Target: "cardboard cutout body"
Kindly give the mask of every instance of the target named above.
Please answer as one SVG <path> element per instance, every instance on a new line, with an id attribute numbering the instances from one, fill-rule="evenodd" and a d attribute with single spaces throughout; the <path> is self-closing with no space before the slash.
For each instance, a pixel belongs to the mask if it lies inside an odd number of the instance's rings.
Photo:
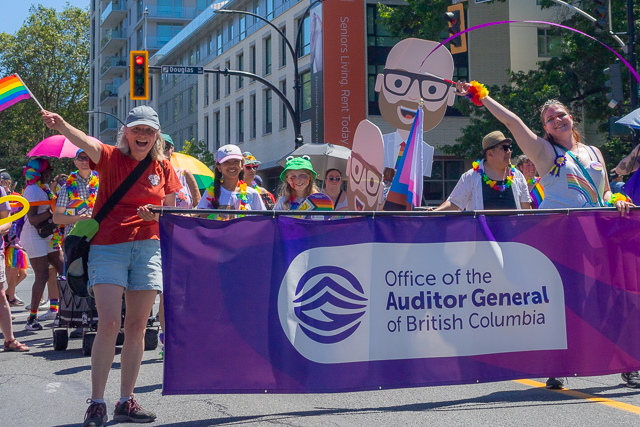
<path id="1" fill-rule="evenodd" d="M 349 178 L 347 192 L 349 211 L 371 211 L 376 210 L 381 202 L 383 193 L 382 176 L 384 157 L 383 137 L 378 127 L 367 120 L 362 120 L 356 130 L 351 155 L 348 160 L 346 173 Z"/>

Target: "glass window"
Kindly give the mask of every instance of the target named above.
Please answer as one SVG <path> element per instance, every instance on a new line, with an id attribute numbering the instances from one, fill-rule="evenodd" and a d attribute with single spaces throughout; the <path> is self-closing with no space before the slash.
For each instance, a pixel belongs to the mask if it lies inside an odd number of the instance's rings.
<path id="1" fill-rule="evenodd" d="M 562 39 L 561 35 L 558 30 L 552 29 L 544 29 L 538 28 L 537 32 L 538 34 L 538 57 L 551 57 L 560 56 L 562 52 Z"/>
<path id="2" fill-rule="evenodd" d="M 272 132 L 272 92 L 270 88 L 265 91 L 265 113 L 264 117 L 265 127 L 265 134 L 268 134 Z"/>
<path id="3" fill-rule="evenodd" d="M 280 37 L 281 42 L 280 45 L 280 67 L 282 67 L 286 66 L 287 53 L 287 49 L 286 38 L 281 36 Z M 286 27 L 283 27 L 280 29 L 282 32 L 286 37 Z"/>
<path id="4" fill-rule="evenodd" d="M 225 107 L 226 127 L 226 139 L 225 143 L 228 144 L 231 142 L 231 120 L 230 107 L 228 106 L 226 107 Z"/>
<path id="5" fill-rule="evenodd" d="M 220 113 L 219 111 L 214 113 L 214 136 L 215 148 L 216 150 L 221 147 L 220 130 Z"/>
<path id="6" fill-rule="evenodd" d="M 238 143 L 243 143 L 244 141 L 244 103 L 245 102 L 241 101 L 237 103 L 237 110 L 238 114 L 237 118 L 238 132 Z"/>
<path id="7" fill-rule="evenodd" d="M 216 43 L 217 55 L 221 55 L 223 52 L 223 40 L 222 31 L 219 29 L 218 28 L 216 35 Z"/>
<path id="8" fill-rule="evenodd" d="M 216 101 L 220 99 L 220 75 L 219 73 L 215 73 L 214 76 L 214 100 Z"/>
<path id="9" fill-rule="evenodd" d="M 250 139 L 252 139 L 256 138 L 256 124 L 257 120 L 256 115 L 256 98 L 255 94 L 250 96 Z"/>
<path id="10" fill-rule="evenodd" d="M 304 56 L 310 53 L 310 20 L 308 15 L 303 22 L 302 29 L 300 33 L 300 48 L 298 54 L 299 58 L 300 57 Z M 299 22 L 296 24 L 299 25 Z"/>
<path id="11" fill-rule="evenodd" d="M 206 74 L 204 76 L 204 106 L 207 106 L 209 103 L 209 76 L 210 75 Z"/>
<path id="12" fill-rule="evenodd" d="M 189 90 L 189 113 L 193 113 L 195 109 L 196 98 L 195 97 L 195 88 L 193 85 Z"/>
<path id="13" fill-rule="evenodd" d="M 431 205 L 438 205 L 445 201 L 450 194 L 457 183 L 460 177 L 464 172 L 464 160 L 435 159 L 433 162 L 431 177 L 424 179 L 423 192 L 424 199 Z"/>
<path id="14" fill-rule="evenodd" d="M 255 46 L 251 46 L 250 49 L 250 71 L 251 73 L 256 74 L 256 51 Z"/>
<path id="15" fill-rule="evenodd" d="M 230 94 L 231 90 L 229 89 L 231 88 L 230 77 L 228 74 L 226 77 L 225 75 L 225 96 Z M 231 68 L 229 60 L 225 62 L 225 67 L 226 69 L 230 69 Z"/>
<path id="16" fill-rule="evenodd" d="M 240 40 L 243 40 L 246 36 L 246 15 L 241 15 L 239 18 L 239 36 Z"/>
<path id="17" fill-rule="evenodd" d="M 280 129 L 286 129 L 287 127 L 287 122 L 288 112 L 284 103 L 285 102 L 281 102 L 280 105 Z M 286 89 L 287 85 L 286 84 L 286 80 L 284 80 L 280 82 L 280 90 L 282 94 L 286 96 Z"/>
<path id="18" fill-rule="evenodd" d="M 243 53 L 242 53 L 237 56 L 237 68 L 240 72 L 244 70 L 244 57 Z M 239 89 L 243 88 L 243 76 L 238 76 L 237 79 L 237 88 Z"/>
<path id="19" fill-rule="evenodd" d="M 302 111 L 311 110 L 311 75 L 310 71 L 301 74 L 302 94 L 302 100 L 301 98 L 302 106 Z"/>
<path id="20" fill-rule="evenodd" d="M 274 12 L 275 0 L 266 0 L 266 17 L 269 19 L 273 18 L 274 14 Z"/>
<path id="21" fill-rule="evenodd" d="M 271 37 L 267 37 L 264 41 L 264 74 L 266 75 L 271 74 Z"/>
<path id="22" fill-rule="evenodd" d="M 232 19 L 228 21 L 228 41 L 231 42 L 232 42 L 235 36 L 235 32 L 234 23 Z"/>

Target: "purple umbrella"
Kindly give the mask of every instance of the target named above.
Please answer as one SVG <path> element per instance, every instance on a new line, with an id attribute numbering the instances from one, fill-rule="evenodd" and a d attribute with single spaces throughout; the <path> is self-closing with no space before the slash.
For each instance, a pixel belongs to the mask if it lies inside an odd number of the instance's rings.
<path id="1" fill-rule="evenodd" d="M 29 152 L 27 156 L 32 157 L 37 157 L 41 156 L 46 157 L 54 157 L 61 158 L 63 157 L 74 158 L 79 148 L 73 144 L 63 135 L 54 135 L 43 140 L 39 143 Z M 99 143 L 101 142 L 94 137 L 88 136 L 89 139 Z"/>

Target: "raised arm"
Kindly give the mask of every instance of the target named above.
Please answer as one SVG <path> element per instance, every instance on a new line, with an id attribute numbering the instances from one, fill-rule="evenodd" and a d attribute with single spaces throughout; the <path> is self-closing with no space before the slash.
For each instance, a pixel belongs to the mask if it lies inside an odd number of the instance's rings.
<path id="1" fill-rule="evenodd" d="M 537 136 L 519 117 L 492 98 L 488 95 L 480 100 L 490 113 L 492 114 L 507 127 L 514 137 L 518 145 L 527 156 L 536 166 L 539 171 L 544 174 L 550 170 L 553 164 L 555 157 L 555 153 L 551 145 L 545 140 Z M 459 95 L 466 95 L 472 84 L 459 82 L 456 86 Z"/>
<path id="2" fill-rule="evenodd" d="M 620 175 L 626 175 L 633 172 L 638 169 L 639 164 L 638 160 L 639 160 L 640 143 L 625 157 L 619 162 L 615 169 L 616 173 Z"/>
<path id="3" fill-rule="evenodd" d="M 100 159 L 102 147 L 101 144 L 88 138 L 88 136 L 82 131 L 74 127 L 65 121 L 60 115 L 43 109 L 41 112 L 43 120 L 50 129 L 56 130 L 66 137 L 75 145 L 83 150 L 91 159 L 94 163 L 98 163 Z"/>

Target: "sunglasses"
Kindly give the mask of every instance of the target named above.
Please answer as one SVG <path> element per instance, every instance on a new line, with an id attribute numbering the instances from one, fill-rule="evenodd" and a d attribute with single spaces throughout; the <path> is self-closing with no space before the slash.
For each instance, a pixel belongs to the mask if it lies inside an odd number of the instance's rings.
<path id="1" fill-rule="evenodd" d="M 504 145 L 500 145 L 497 147 L 495 148 L 500 148 L 505 152 L 513 151 L 512 150 L 512 145 L 510 144 L 502 144 Z"/>
<path id="2" fill-rule="evenodd" d="M 341 177 L 328 177 L 327 180 L 331 182 L 339 182 L 341 181 Z"/>
<path id="3" fill-rule="evenodd" d="M 164 149 L 164 151 L 168 151 L 173 148 L 173 146 L 169 144 L 165 144 Z"/>
<path id="4" fill-rule="evenodd" d="M 91 159 L 87 156 L 79 156 L 75 159 L 78 161 L 85 162 L 87 162 Z"/>
<path id="5" fill-rule="evenodd" d="M 252 170 L 257 170 L 259 165 L 244 165 L 245 169 Z"/>

